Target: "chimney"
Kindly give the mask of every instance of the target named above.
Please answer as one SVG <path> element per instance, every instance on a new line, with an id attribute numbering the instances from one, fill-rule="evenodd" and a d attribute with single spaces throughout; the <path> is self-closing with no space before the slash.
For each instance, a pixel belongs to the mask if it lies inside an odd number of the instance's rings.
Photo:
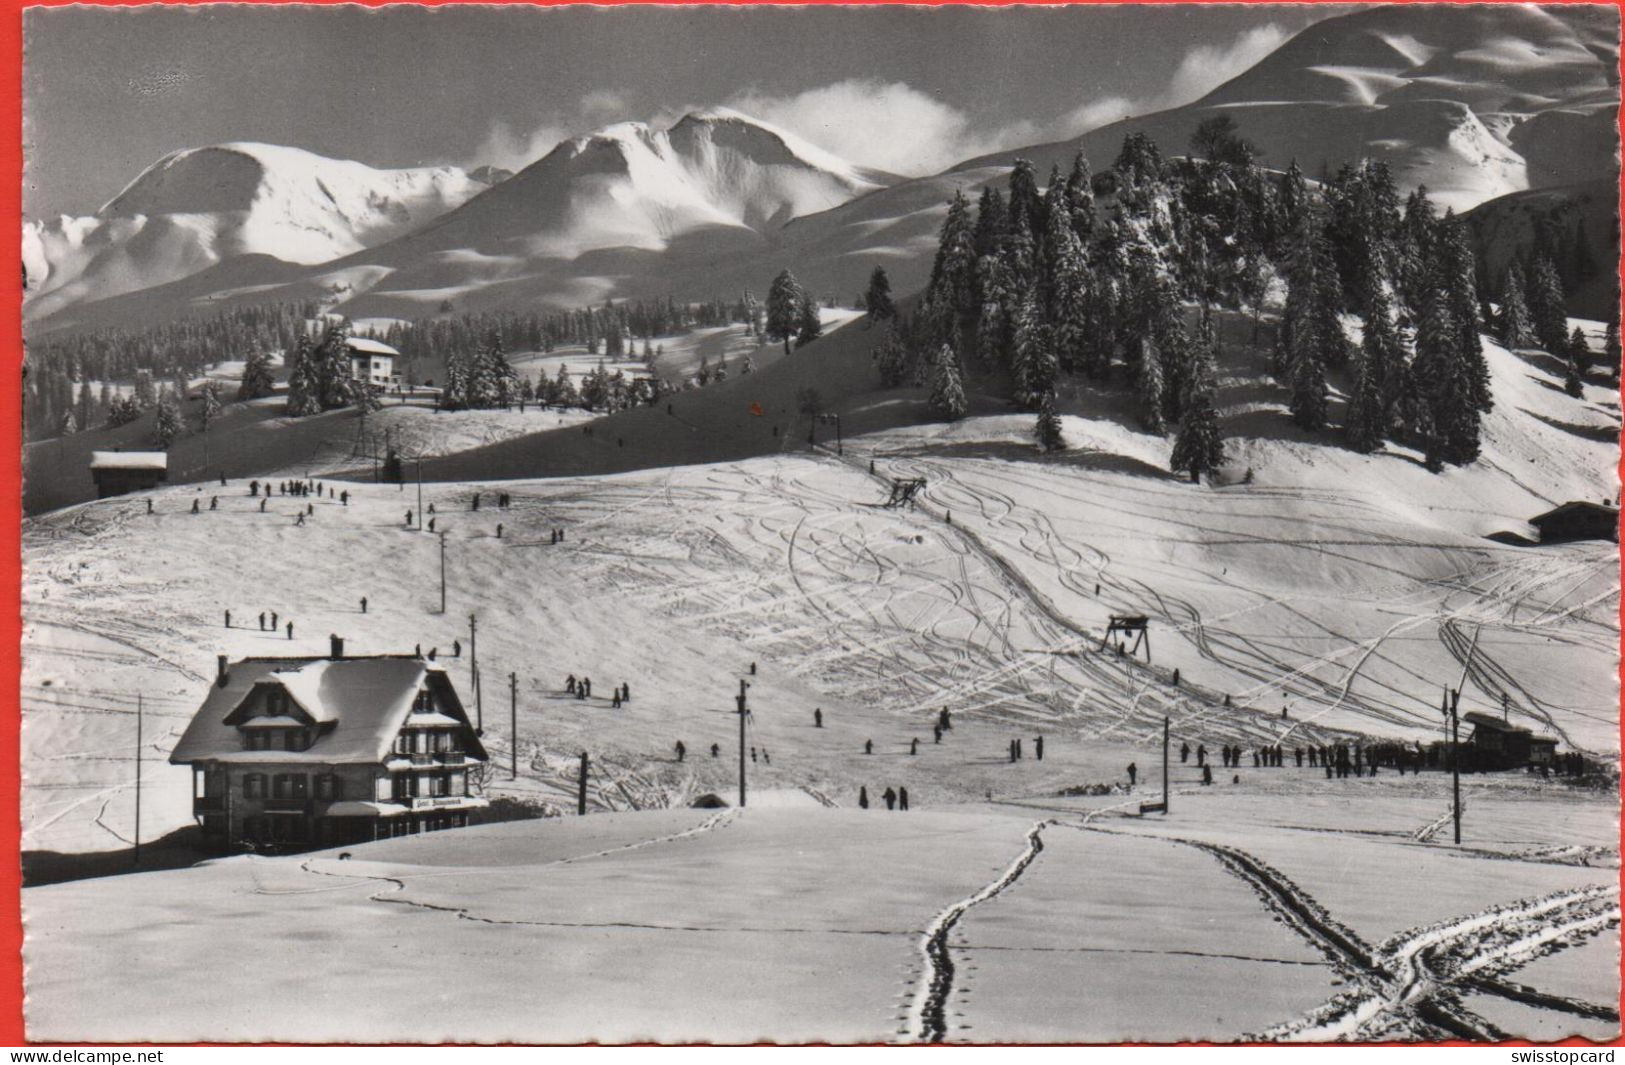
<path id="1" fill-rule="evenodd" d="M 334 660 L 342 660 L 344 657 L 344 641 L 342 637 L 330 634 L 330 658 Z"/>
<path id="2" fill-rule="evenodd" d="M 217 683 L 219 687 L 224 687 L 228 685 L 229 675 L 227 664 L 227 657 L 224 653 L 217 656 Z"/>

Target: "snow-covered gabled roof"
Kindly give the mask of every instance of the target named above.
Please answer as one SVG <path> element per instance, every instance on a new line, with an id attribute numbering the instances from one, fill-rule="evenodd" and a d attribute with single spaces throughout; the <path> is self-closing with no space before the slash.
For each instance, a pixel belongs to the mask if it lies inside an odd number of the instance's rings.
<path id="1" fill-rule="evenodd" d="M 434 687 L 442 709 L 467 730 L 465 742 L 471 756 L 482 759 L 486 756 L 466 718 L 451 682 L 442 668 L 411 657 L 369 657 L 361 658 L 249 658 L 230 665 L 225 686 L 215 684 L 176 745 L 169 761 L 174 764 L 213 760 L 247 762 L 274 760 L 319 763 L 381 763 L 410 713 L 417 693 L 425 684 Z M 228 720 L 259 683 L 281 684 L 312 719 L 326 726 L 308 750 L 301 752 L 245 751 L 241 733 Z"/>
<path id="2" fill-rule="evenodd" d="M 1512 725 L 1486 713 L 1476 711 L 1472 711 L 1462 715 L 1462 720 L 1491 732 L 1506 733 L 1530 733 L 1529 729 Z"/>
<path id="3" fill-rule="evenodd" d="M 167 452 L 159 451 L 146 452 L 92 451 L 90 469 L 122 469 L 167 471 Z"/>
<path id="4" fill-rule="evenodd" d="M 368 338 L 360 337 L 351 337 L 346 340 L 346 345 L 351 351 L 395 357 L 399 357 L 401 353 L 392 347 L 382 342 Z"/>

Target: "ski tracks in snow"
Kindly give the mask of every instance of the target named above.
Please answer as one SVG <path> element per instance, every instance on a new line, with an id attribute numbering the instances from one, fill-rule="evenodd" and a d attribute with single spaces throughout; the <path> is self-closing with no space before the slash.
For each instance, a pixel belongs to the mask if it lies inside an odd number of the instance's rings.
<path id="1" fill-rule="evenodd" d="M 1249 885 L 1272 913 L 1324 955 L 1353 987 L 1308 1014 L 1249 1037 L 1267 1041 L 1325 1042 L 1439 1037 L 1489 1041 L 1505 1037 L 1494 1025 L 1466 1009 L 1459 1000 L 1461 991 L 1480 991 L 1582 1016 L 1618 1020 L 1612 1008 L 1572 1000 L 1501 981 L 1498 977 L 1548 953 L 1576 944 L 1620 923 L 1619 892 L 1614 885 L 1597 885 L 1511 902 L 1399 934 L 1373 948 L 1335 918 L 1297 884 L 1256 857 L 1238 849 L 1198 840 L 1176 839 L 1211 855 L 1229 872 Z"/>
<path id="2" fill-rule="evenodd" d="M 1000 876 L 971 895 L 950 905 L 935 916 L 925 930 L 919 948 L 925 964 L 924 976 L 917 985 L 914 998 L 906 1016 L 906 1028 L 919 1042 L 938 1043 L 945 1041 L 947 1027 L 947 1004 L 954 989 L 955 967 L 949 937 L 959 922 L 970 909 L 997 896 L 1017 880 L 1043 849 L 1042 833 L 1044 829 L 1058 823 L 1052 819 L 1034 823 L 1026 835 L 1026 845 Z"/>

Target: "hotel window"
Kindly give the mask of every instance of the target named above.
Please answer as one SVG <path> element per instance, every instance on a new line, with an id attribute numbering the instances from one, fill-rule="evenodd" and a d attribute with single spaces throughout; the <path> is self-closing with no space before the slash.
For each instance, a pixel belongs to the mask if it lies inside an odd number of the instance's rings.
<path id="1" fill-rule="evenodd" d="M 299 773 L 295 774 L 279 774 L 274 777 L 272 783 L 273 797 L 277 799 L 302 799 L 308 796 L 309 783 L 306 774 Z"/>
<path id="2" fill-rule="evenodd" d="M 245 798 L 263 798 L 265 793 L 265 775 L 258 773 L 245 774 L 243 781 L 243 793 Z"/>

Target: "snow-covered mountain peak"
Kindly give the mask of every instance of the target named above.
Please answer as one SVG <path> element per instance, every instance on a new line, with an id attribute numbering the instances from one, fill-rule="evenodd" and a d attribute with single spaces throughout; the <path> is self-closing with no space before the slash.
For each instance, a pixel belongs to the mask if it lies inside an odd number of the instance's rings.
<path id="1" fill-rule="evenodd" d="M 452 166 L 381 169 L 350 160 L 333 159 L 298 148 L 251 142 L 232 142 L 174 151 L 148 167 L 93 215 L 24 224 L 23 253 L 29 279 L 28 314 L 40 318 L 84 299 L 99 299 L 178 280 L 230 258 L 260 254 L 291 263 L 316 264 L 350 254 L 401 235 L 464 203 L 490 185 Z"/>

